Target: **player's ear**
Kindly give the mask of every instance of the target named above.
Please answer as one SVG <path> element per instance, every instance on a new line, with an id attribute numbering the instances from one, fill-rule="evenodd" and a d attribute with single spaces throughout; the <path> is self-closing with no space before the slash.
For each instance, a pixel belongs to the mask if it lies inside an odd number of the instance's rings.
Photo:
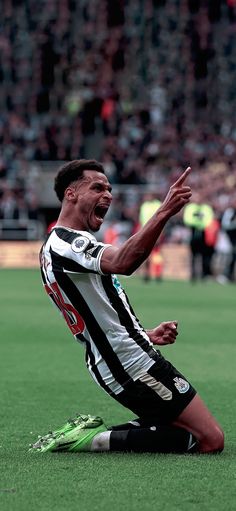
<path id="1" fill-rule="evenodd" d="M 76 190 L 74 186 L 68 186 L 65 191 L 64 196 L 65 199 L 71 202 L 76 201 Z"/>

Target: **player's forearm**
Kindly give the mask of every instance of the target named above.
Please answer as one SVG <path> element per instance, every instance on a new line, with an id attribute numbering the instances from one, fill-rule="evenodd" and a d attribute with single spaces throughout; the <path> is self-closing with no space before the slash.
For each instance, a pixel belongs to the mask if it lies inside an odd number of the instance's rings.
<path id="1" fill-rule="evenodd" d="M 158 210 L 158 211 L 147 223 L 140 231 L 128 239 L 116 252 L 112 261 L 115 272 L 128 275 L 133 273 L 149 256 L 170 216 L 167 212 L 163 212 Z"/>

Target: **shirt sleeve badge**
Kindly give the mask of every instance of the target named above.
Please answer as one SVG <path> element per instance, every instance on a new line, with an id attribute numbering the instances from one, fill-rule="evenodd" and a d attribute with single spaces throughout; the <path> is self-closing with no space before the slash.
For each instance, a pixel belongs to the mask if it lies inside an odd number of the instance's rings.
<path id="1" fill-rule="evenodd" d="M 84 251 L 87 247 L 89 245 L 90 241 L 87 237 L 81 236 L 77 236 L 73 241 L 71 245 L 72 250 L 76 253 L 80 253 Z"/>

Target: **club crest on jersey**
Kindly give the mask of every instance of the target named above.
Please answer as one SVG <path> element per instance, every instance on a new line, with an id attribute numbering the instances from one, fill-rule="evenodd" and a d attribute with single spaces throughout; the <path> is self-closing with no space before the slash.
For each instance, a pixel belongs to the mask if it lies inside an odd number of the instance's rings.
<path id="1" fill-rule="evenodd" d="M 82 236 L 78 236 L 80 237 L 75 238 L 72 243 L 71 246 L 72 250 L 77 253 L 80 253 L 84 251 L 88 245 L 89 245 L 90 241 L 87 237 Z"/>
<path id="2" fill-rule="evenodd" d="M 177 389 L 179 392 L 180 393 L 185 393 L 189 390 L 190 386 L 188 382 L 185 380 L 179 377 L 176 377 L 173 379 L 175 383 L 174 384 Z"/>

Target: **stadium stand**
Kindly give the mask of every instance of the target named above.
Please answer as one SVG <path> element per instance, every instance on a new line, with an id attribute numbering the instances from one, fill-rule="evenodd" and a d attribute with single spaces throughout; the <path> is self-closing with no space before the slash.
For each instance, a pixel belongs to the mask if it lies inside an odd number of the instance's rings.
<path id="1" fill-rule="evenodd" d="M 219 219 L 232 201 L 236 201 L 235 191 L 236 185 L 236 126 L 235 122 L 236 100 L 235 84 L 236 74 L 236 41 L 234 36 L 236 25 L 236 2 L 232 0 L 114 0 L 6 0 L 0 4 L 1 31 L 0 36 L 0 79 L 1 87 L 0 140 L 1 144 L 0 165 L 0 218 L 3 223 L 14 220 L 16 224 L 23 220 L 49 223 L 54 213 L 42 208 L 41 180 L 43 173 L 55 168 L 55 163 L 80 157 L 95 157 L 103 162 L 110 180 L 117 188 L 112 217 L 135 225 L 143 190 L 155 185 L 161 201 L 168 187 L 181 169 L 190 163 L 193 170 L 190 182 L 199 193 L 202 201 L 211 204 Z M 169 233 L 171 240 L 184 240 L 186 235 L 181 219 L 176 219 L 177 225 Z M 124 195 L 124 185 L 129 187 Z"/>

